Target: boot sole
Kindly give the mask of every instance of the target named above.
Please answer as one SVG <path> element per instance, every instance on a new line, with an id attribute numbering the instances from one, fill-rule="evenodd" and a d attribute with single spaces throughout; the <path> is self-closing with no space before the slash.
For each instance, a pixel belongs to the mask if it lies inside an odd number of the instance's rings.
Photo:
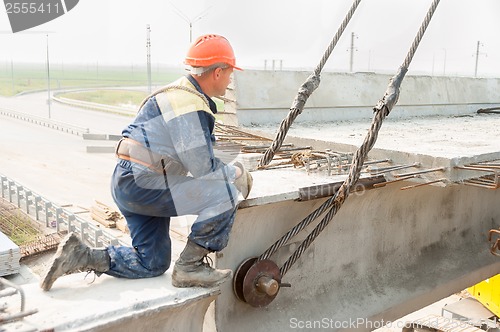
<path id="1" fill-rule="evenodd" d="M 75 241 L 75 237 L 78 244 L 78 240 L 76 234 L 70 232 L 61 242 L 58 247 L 58 249 L 51 261 L 50 268 L 46 271 L 45 275 L 40 284 L 40 287 L 45 291 L 49 291 L 55 281 L 59 277 L 63 275 L 61 274 L 54 278 L 53 277 L 59 270 L 63 262 L 60 262 L 60 258 L 63 252 L 67 251 L 68 247 L 69 249 Z"/>
<path id="2" fill-rule="evenodd" d="M 193 287 L 210 288 L 218 286 L 232 278 L 232 273 L 226 277 L 214 282 L 209 283 L 195 282 L 188 282 L 190 281 L 185 282 L 181 282 L 175 281 L 172 277 L 172 285 L 177 288 L 189 288 Z"/>

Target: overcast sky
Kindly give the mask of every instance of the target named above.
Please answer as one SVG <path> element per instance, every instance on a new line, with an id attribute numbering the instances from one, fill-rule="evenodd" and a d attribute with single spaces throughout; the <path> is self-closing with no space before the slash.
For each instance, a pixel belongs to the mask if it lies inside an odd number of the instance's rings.
<path id="1" fill-rule="evenodd" d="M 146 24 L 151 26 L 151 55 L 153 64 L 181 65 L 189 43 L 189 24 L 182 16 L 193 22 L 193 37 L 209 32 L 225 35 L 233 45 L 239 65 L 245 68 L 264 68 L 264 61 L 268 59 L 268 68 L 272 59 L 283 60 L 283 68 L 298 68 L 310 70 L 316 66 L 352 4 L 352 0 L 254 0 L 250 1 L 224 0 L 144 0 L 140 1 L 118 0 L 80 0 L 76 7 L 61 17 L 25 32 L 12 34 L 5 9 L 0 14 L 0 60 L 5 64 L 13 62 L 46 62 L 46 31 L 49 35 L 50 63 L 85 63 L 137 65 L 146 63 Z M 474 75 L 477 43 L 481 41 L 478 75 L 500 77 L 500 0 L 442 0 L 410 67 L 410 73 Z M 428 0 L 363 0 L 326 65 L 325 70 L 349 71 L 351 32 L 356 33 L 353 71 L 375 71 L 394 72 L 401 64 L 432 1 Z M 203 13 L 202 19 L 195 20 Z"/>

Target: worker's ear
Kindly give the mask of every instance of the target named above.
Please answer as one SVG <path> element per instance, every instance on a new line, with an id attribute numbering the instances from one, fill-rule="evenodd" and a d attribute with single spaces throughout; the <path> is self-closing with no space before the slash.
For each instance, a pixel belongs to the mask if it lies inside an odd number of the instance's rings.
<path id="1" fill-rule="evenodd" d="M 221 75 L 222 69 L 223 68 L 218 67 L 212 72 L 214 73 L 214 77 L 215 79 L 219 79 Z"/>

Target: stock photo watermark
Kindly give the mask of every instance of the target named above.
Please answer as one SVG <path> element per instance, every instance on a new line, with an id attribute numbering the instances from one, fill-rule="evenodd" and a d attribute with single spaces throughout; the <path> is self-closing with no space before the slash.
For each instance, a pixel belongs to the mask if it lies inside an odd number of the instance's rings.
<path id="1" fill-rule="evenodd" d="M 324 185 L 314 186 L 309 188 L 305 191 L 301 192 L 301 199 L 305 200 L 309 200 L 321 197 L 325 197 L 332 196 L 339 190 L 340 184 L 338 185 Z M 361 183 L 356 183 L 351 189 L 349 195 L 352 196 L 363 196 L 370 187 L 365 185 Z"/>
<path id="2" fill-rule="evenodd" d="M 55 19 L 63 15 L 72 9 L 78 4 L 79 0 L 25 0 L 4 0 L 5 9 L 9 19 L 12 31 L 14 33 L 26 30 L 40 25 Z"/>
<path id="3" fill-rule="evenodd" d="M 371 329 L 369 330 L 378 329 L 384 327 L 395 327 L 402 328 L 406 326 L 404 322 L 394 322 L 382 320 L 371 320 L 364 318 L 356 318 L 341 320 L 325 317 L 318 320 L 304 320 L 293 317 L 289 321 L 289 328 L 301 330 L 314 329 L 336 330 L 339 329 Z"/>
<path id="4" fill-rule="evenodd" d="M 289 318 L 289 328 L 299 330 L 327 330 L 350 329 L 365 329 L 374 330 L 382 328 L 394 328 L 399 330 L 413 326 L 423 326 L 438 329 L 445 324 L 447 328 L 467 329 L 473 326 L 493 325 L 495 326 L 499 323 L 496 321 L 486 321 L 460 320 L 437 316 L 432 318 L 422 319 L 415 322 L 401 321 L 403 320 L 391 321 L 382 319 L 380 320 L 373 320 L 366 318 L 352 318 L 341 320 L 326 317 L 314 320 L 300 319 L 295 317 Z"/>

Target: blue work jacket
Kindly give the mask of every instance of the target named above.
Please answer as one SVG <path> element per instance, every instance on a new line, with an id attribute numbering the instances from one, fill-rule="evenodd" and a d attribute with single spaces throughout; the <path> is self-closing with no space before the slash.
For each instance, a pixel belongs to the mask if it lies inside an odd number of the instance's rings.
<path id="1" fill-rule="evenodd" d="M 224 180 L 233 183 L 236 173 L 235 166 L 224 164 L 220 159 L 215 157 L 213 150 L 215 115 L 217 111 L 214 101 L 203 92 L 193 76 L 187 75 L 168 85 L 158 93 L 154 94 L 144 102 L 135 119 L 122 133 L 123 136 L 135 140 L 155 153 L 169 157 L 180 163 L 189 172 L 188 176 L 199 179 L 210 180 Z M 138 164 L 133 164 L 134 174 L 139 175 L 153 172 L 146 167 Z M 174 182 L 178 176 L 167 172 L 166 183 Z"/>

